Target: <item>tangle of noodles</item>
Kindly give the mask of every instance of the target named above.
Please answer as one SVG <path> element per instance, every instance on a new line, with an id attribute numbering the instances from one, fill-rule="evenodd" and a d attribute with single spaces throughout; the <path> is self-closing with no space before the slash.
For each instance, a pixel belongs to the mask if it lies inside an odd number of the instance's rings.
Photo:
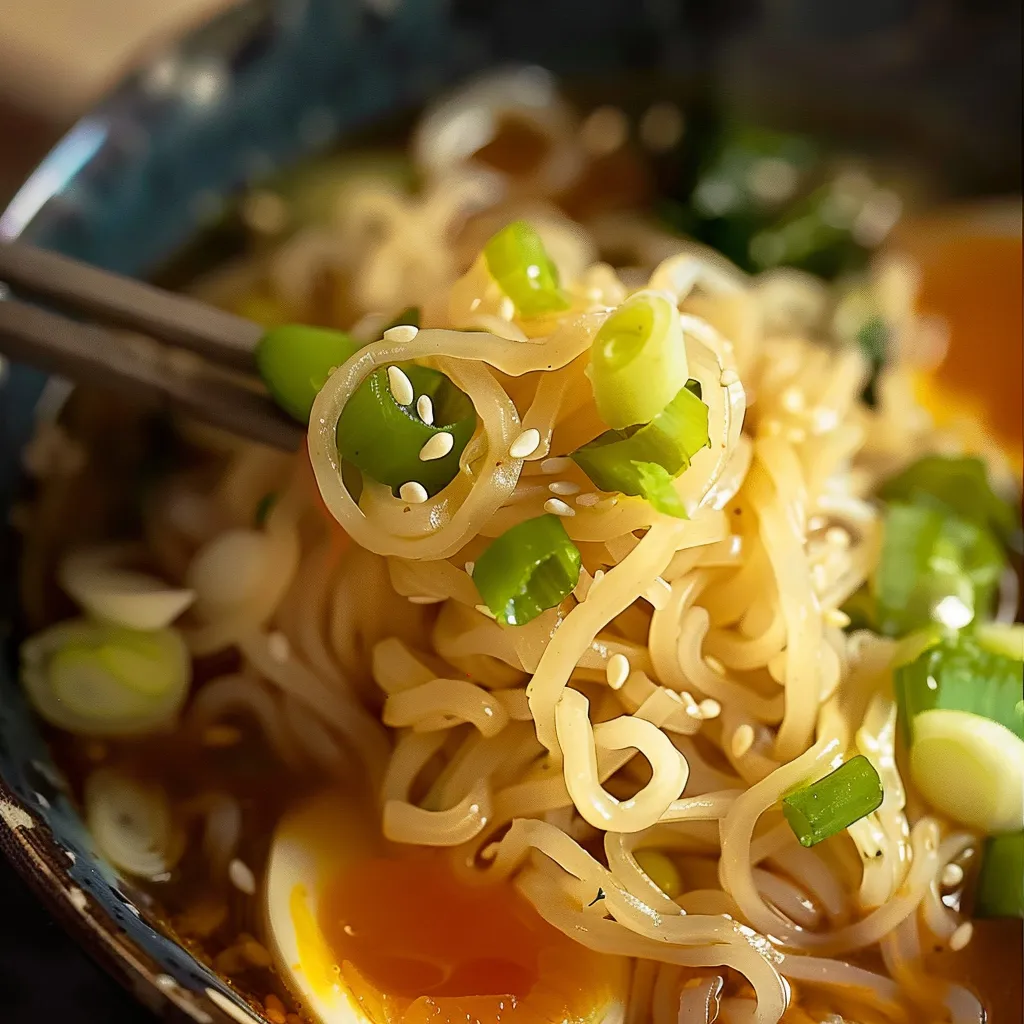
<path id="1" fill-rule="evenodd" d="M 216 454 L 221 476 L 197 528 L 186 530 L 165 507 L 150 512 L 145 531 L 155 562 L 188 581 L 198 597 L 183 632 L 196 657 L 234 650 L 242 662 L 200 687 L 187 714 L 199 733 L 229 716 L 255 722 L 280 761 L 293 771 L 317 770 L 371 788 L 389 841 L 449 849 L 455 871 L 512 881 L 545 921 L 594 951 L 635 959 L 626 1020 L 777 1023 L 797 990 L 822 1011 L 884 1021 L 980 1021 L 971 993 L 928 973 L 922 955 L 928 942 L 948 943 L 962 920 L 939 892 L 942 869 L 977 848 L 977 838 L 909 805 L 896 757 L 895 705 L 889 680 L 893 643 L 866 632 L 843 633 L 838 608 L 865 581 L 879 555 L 879 514 L 866 498 L 888 472 L 951 443 L 907 411 L 909 367 L 898 359 L 882 375 L 875 409 L 859 402 L 868 367 L 859 352 L 817 336 L 829 298 L 824 284 L 792 271 L 750 280 L 715 256 L 624 218 L 577 226 L 546 206 L 546 231 L 572 307 L 565 313 L 519 318 L 478 259 L 467 267 L 457 253 L 465 205 L 493 201 L 481 184 L 444 188 L 466 167 L 427 120 L 416 141 L 430 186 L 420 204 L 379 190 L 344 217 L 345 245 L 297 236 L 274 260 L 272 279 L 306 303 L 313 272 L 352 273 L 366 345 L 333 371 L 312 406 L 307 450 L 291 458 L 238 444 Z M 640 285 L 662 291 L 680 310 L 689 369 L 708 408 L 710 443 L 673 484 L 689 518 L 666 516 L 641 498 L 599 493 L 566 454 L 604 429 L 585 372 L 592 341 L 611 310 Z M 408 502 L 367 477 L 357 498 L 344 482 L 336 438 L 339 417 L 359 385 L 377 368 L 412 361 L 439 370 L 470 398 L 479 422 L 452 483 L 422 503 Z M 495 535 L 543 512 L 553 493 L 565 494 L 562 523 L 583 557 L 575 593 L 524 627 L 503 627 L 482 611 L 471 565 Z M 871 759 L 886 793 L 879 809 L 827 844 L 802 849 L 779 812 L 780 797 L 859 753 Z M 98 835 L 120 859 L 155 874 L 180 852 L 162 794 L 107 776 L 98 780 L 131 810 L 133 833 L 114 843 L 110 814 L 94 808 Z M 217 790 L 196 799 L 210 863 L 223 874 L 239 838 L 238 803 Z M 393 307 L 420 302 L 423 327 L 410 338 L 380 337 L 382 294 Z M 525 193 L 540 194 L 578 173 L 579 152 L 556 147 Z M 679 871 L 681 892 L 671 897 L 645 872 L 643 852 L 664 853 Z M 626 246 L 645 272 L 621 275 L 594 257 Z M 252 526 L 252 510 L 268 490 L 278 496 L 263 526 Z M 405 226 L 374 249 L 369 221 Z M 540 442 L 526 457 L 511 454 L 524 430 L 537 430 Z M 565 115 L 559 106 L 537 129 L 559 136 Z M 841 958 L 877 950 L 878 971 Z M 629 663 L 620 686 L 609 683 L 609 661 Z M 895 315 L 906 337 L 917 329 L 910 309 Z M 402 249 L 418 225 L 428 225 L 420 244 Z"/>

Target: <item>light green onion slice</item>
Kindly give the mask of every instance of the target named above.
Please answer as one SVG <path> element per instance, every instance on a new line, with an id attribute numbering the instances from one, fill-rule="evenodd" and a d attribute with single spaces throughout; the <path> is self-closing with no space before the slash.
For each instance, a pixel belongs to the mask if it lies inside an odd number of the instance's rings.
<path id="1" fill-rule="evenodd" d="M 708 429 L 708 408 L 688 386 L 683 386 L 664 409 L 647 425 L 629 430 L 609 430 L 571 454 L 571 457 L 600 490 L 647 498 L 660 512 L 686 519 L 686 512 L 672 485 L 672 480 L 685 470 L 696 453 L 710 443 Z"/>
<path id="2" fill-rule="evenodd" d="M 1022 662 L 988 649 L 971 636 L 961 634 L 931 644 L 908 663 L 897 666 L 894 673 L 894 688 L 901 719 L 908 742 L 915 736 L 917 719 L 922 713 L 938 709 L 969 712 L 998 723 L 1024 741 L 1024 710 L 1022 706 Z"/>
<path id="3" fill-rule="evenodd" d="M 974 628 L 974 635 L 980 645 L 988 650 L 1019 662 L 1024 662 L 1024 624 L 981 623 Z"/>
<path id="4" fill-rule="evenodd" d="M 586 372 L 590 378 L 599 415 L 610 428 L 619 429 L 647 423 L 664 410 L 686 384 L 688 376 L 687 359 L 679 314 L 673 301 L 660 291 L 642 291 L 631 296 L 609 315 L 592 343 L 590 362 Z"/>
<path id="5" fill-rule="evenodd" d="M 290 324 L 272 328 L 263 335 L 256 349 L 256 362 L 260 375 L 274 399 L 286 412 L 301 423 L 308 423 L 310 411 L 314 400 L 333 370 L 348 360 L 363 345 L 345 332 L 316 327 Z"/>
<path id="6" fill-rule="evenodd" d="M 22 681 L 31 703 L 44 719 L 66 731 L 89 736 L 142 735 L 172 723 L 186 700 L 191 677 L 191 659 L 181 635 L 173 629 L 142 631 L 80 619 L 62 623 L 28 639 L 22 646 Z"/>
<path id="7" fill-rule="evenodd" d="M 986 613 L 990 607 L 1005 565 L 1005 554 L 988 530 L 939 508 L 892 502 L 886 510 L 881 556 L 870 584 L 877 630 L 887 636 L 900 636 L 934 621 L 952 629 L 961 628 Z"/>
<path id="8" fill-rule="evenodd" d="M 1024 831 L 989 837 L 984 844 L 981 867 L 975 890 L 974 916 L 980 918 L 1024 918 Z"/>
<path id="9" fill-rule="evenodd" d="M 958 823 L 985 833 L 1017 832 L 1024 828 L 1024 741 L 1004 726 L 983 716 L 963 711 L 936 708 L 916 715 L 913 720 L 913 741 L 910 752 L 911 777 L 920 794 L 935 808 Z"/>
<path id="10" fill-rule="evenodd" d="M 476 561 L 472 578 L 484 602 L 500 623 L 512 626 L 524 625 L 549 608 L 555 607 L 571 593 L 579 579 L 581 560 L 579 551 L 571 541 L 557 516 L 547 514 L 517 524 L 493 541 Z"/>
<path id="11" fill-rule="evenodd" d="M 558 269 L 547 253 L 538 233 L 526 221 L 515 221 L 496 233 L 484 246 L 483 255 L 489 272 L 501 289 L 512 301 L 518 314 L 524 318 L 564 311 L 570 307 L 569 299 L 561 288 Z"/>
<path id="12" fill-rule="evenodd" d="M 476 427 L 476 413 L 468 397 L 443 374 L 431 368 L 405 363 L 398 367 L 412 385 L 413 399 L 408 403 L 400 403 L 391 390 L 387 368 L 382 367 L 369 375 L 350 398 L 339 418 L 336 434 L 338 450 L 343 459 L 369 477 L 390 487 L 396 494 L 403 483 L 420 483 L 430 497 L 443 489 L 458 474 L 460 457 Z M 428 440 L 442 433 L 451 434 L 452 446 L 443 457 L 427 460 L 420 459 L 420 454 Z M 416 400 L 425 395 L 431 399 L 434 423 L 428 424 L 418 415 Z"/>
<path id="13" fill-rule="evenodd" d="M 783 814 L 802 846 L 810 847 L 841 831 L 878 808 L 884 796 L 880 778 L 868 759 L 861 755 L 856 755 L 819 781 L 789 793 L 782 800 Z"/>

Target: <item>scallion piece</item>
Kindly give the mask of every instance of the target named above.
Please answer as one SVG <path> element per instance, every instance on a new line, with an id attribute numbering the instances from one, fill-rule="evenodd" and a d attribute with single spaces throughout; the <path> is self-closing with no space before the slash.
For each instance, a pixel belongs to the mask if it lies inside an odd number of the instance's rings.
<path id="1" fill-rule="evenodd" d="M 900 636 L 934 621 L 954 629 L 966 626 L 990 607 L 1005 564 L 1004 552 L 989 531 L 944 509 L 894 502 L 886 510 L 881 556 L 870 583 L 877 631 L 889 636 Z"/>
<path id="2" fill-rule="evenodd" d="M 980 645 L 989 651 L 1000 654 L 1017 662 L 1024 662 L 1024 624 L 981 623 L 975 627 L 974 635 Z"/>
<path id="3" fill-rule="evenodd" d="M 1010 543 L 1020 532 L 1020 510 L 995 493 L 990 485 L 984 463 L 978 458 L 931 455 L 922 458 L 883 485 L 877 494 L 885 501 L 906 503 L 943 510 L 993 533 L 1005 543 Z"/>
<path id="4" fill-rule="evenodd" d="M 1024 828 L 1024 740 L 1003 725 L 984 716 L 964 711 L 937 708 L 919 713 L 912 720 L 913 739 L 910 751 L 910 775 L 920 794 L 935 808 L 956 822 L 985 833 L 1017 832 Z"/>
<path id="5" fill-rule="evenodd" d="M 345 332 L 316 327 L 290 324 L 272 328 L 263 335 L 256 349 L 256 362 L 259 373 L 275 401 L 290 415 L 301 423 L 308 423 L 310 411 L 314 400 L 333 370 L 345 362 L 363 346 Z"/>
<path id="6" fill-rule="evenodd" d="M 909 743 L 914 739 L 916 718 L 923 713 L 937 709 L 968 712 L 998 723 L 1024 741 L 1024 710 L 1021 706 L 1024 668 L 1019 660 L 988 649 L 974 637 L 962 634 L 944 638 L 922 650 L 912 661 L 896 666 L 894 673 L 894 688 L 901 720 Z"/>
<path id="7" fill-rule="evenodd" d="M 1024 832 L 989 837 L 984 844 L 981 866 L 975 890 L 974 916 L 980 918 L 1024 918 Z"/>
<path id="8" fill-rule="evenodd" d="M 667 406 L 647 425 L 629 430 L 609 430 L 573 453 L 571 457 L 600 490 L 647 498 L 660 512 L 686 519 L 686 512 L 670 482 L 686 469 L 694 455 L 709 443 L 707 406 L 693 392 L 689 386 L 684 385 Z"/>
<path id="9" fill-rule="evenodd" d="M 397 491 L 406 482 L 420 483 L 431 497 L 443 488 L 459 473 L 459 457 L 474 433 L 477 417 L 471 402 L 445 375 L 434 369 L 406 363 L 398 367 L 413 387 L 412 402 L 400 403 L 392 391 L 387 368 L 380 368 L 369 375 L 350 398 L 338 421 L 336 439 L 340 456 L 367 476 Z M 441 457 L 424 460 L 419 456 L 427 442 L 443 432 L 452 437 L 451 449 Z M 416 400 L 424 394 L 431 399 L 435 423 L 426 424 L 417 413 Z"/>
<path id="10" fill-rule="evenodd" d="M 687 360 L 679 313 L 674 303 L 660 292 L 644 291 L 631 296 L 609 315 L 594 339 L 587 371 L 601 418 L 614 430 L 651 422 L 672 401 L 688 381 Z"/>
<path id="11" fill-rule="evenodd" d="M 173 629 L 137 630 L 80 619 L 61 623 L 30 638 L 22 645 L 22 681 L 33 707 L 49 722 L 67 731 L 88 736 L 140 735 L 171 724 L 186 699 L 191 678 L 191 659 L 181 635 Z"/>
<path id="12" fill-rule="evenodd" d="M 570 539 L 557 516 L 547 514 L 517 524 L 493 541 L 476 561 L 472 578 L 484 602 L 501 624 L 513 626 L 524 625 L 545 610 L 557 606 L 575 587 L 579 578 L 581 562 L 580 553 Z"/>
<path id="13" fill-rule="evenodd" d="M 547 253 L 539 234 L 526 221 L 515 221 L 496 233 L 484 246 L 483 253 L 488 271 L 502 290 L 512 301 L 519 316 L 530 317 L 564 311 L 570 307 L 569 299 L 561 288 L 558 269 Z"/>
<path id="14" fill-rule="evenodd" d="M 878 808 L 884 796 L 880 778 L 869 760 L 861 755 L 856 755 L 828 775 L 814 783 L 787 794 L 782 801 L 783 814 L 802 846 L 810 847 L 841 831 Z"/>

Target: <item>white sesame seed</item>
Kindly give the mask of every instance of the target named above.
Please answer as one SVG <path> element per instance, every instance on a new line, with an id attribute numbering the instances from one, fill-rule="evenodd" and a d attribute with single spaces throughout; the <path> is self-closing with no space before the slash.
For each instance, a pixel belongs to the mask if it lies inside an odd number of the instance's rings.
<path id="1" fill-rule="evenodd" d="M 699 702 L 698 706 L 702 717 L 706 719 L 716 718 L 721 712 L 721 704 L 716 700 L 708 698 Z"/>
<path id="2" fill-rule="evenodd" d="M 272 659 L 280 663 L 284 663 L 288 661 L 290 656 L 290 645 L 286 636 L 281 631 L 274 631 L 267 636 L 268 651 Z"/>
<path id="3" fill-rule="evenodd" d="M 236 858 L 229 863 L 228 871 L 229 879 L 234 887 L 247 895 L 254 895 L 256 891 L 256 881 L 252 870 L 243 862 Z"/>
<path id="4" fill-rule="evenodd" d="M 467 561 L 465 564 L 465 571 L 471 578 L 475 568 L 475 561 Z"/>
<path id="5" fill-rule="evenodd" d="M 419 460 L 424 461 L 432 461 L 442 458 L 450 453 L 454 445 L 454 439 L 452 434 L 443 431 L 433 435 L 422 447 L 419 453 Z"/>
<path id="6" fill-rule="evenodd" d="M 557 498 L 552 498 L 545 501 L 544 506 L 545 511 L 563 517 L 570 517 L 575 515 L 575 510 L 564 502 Z"/>
<path id="7" fill-rule="evenodd" d="M 750 749 L 754 743 L 755 737 L 753 728 L 748 724 L 744 723 L 737 728 L 733 734 L 731 742 L 731 749 L 733 756 L 737 759 L 742 758 Z"/>
<path id="8" fill-rule="evenodd" d="M 535 428 L 530 428 L 519 434 L 510 445 L 509 454 L 514 458 L 525 459 L 535 452 L 540 444 L 541 438 L 539 430 Z"/>
<path id="9" fill-rule="evenodd" d="M 731 369 L 727 369 L 722 372 L 720 380 L 721 385 L 725 387 L 731 386 L 739 382 L 739 377 L 735 370 Z"/>
<path id="10" fill-rule="evenodd" d="M 555 481 L 548 485 L 548 488 L 551 493 L 562 496 L 570 496 L 576 494 L 580 491 L 579 485 L 571 481 Z"/>
<path id="11" fill-rule="evenodd" d="M 941 885 L 945 888 L 951 889 L 961 884 L 964 878 L 964 872 L 962 867 L 954 862 L 950 862 L 944 867 L 940 877 Z"/>
<path id="12" fill-rule="evenodd" d="M 540 464 L 541 471 L 545 474 L 552 475 L 560 473 L 572 468 L 573 462 L 571 458 L 563 456 L 561 457 L 553 457 L 543 460 Z"/>
<path id="13" fill-rule="evenodd" d="M 428 497 L 427 491 L 420 482 L 410 481 L 401 485 L 399 489 L 399 494 L 402 500 L 414 504 L 424 503 Z"/>
<path id="14" fill-rule="evenodd" d="M 973 933 L 973 927 L 972 923 L 968 921 L 963 923 L 954 931 L 949 940 L 949 945 L 950 949 L 956 952 L 965 948 L 971 940 Z"/>
<path id="15" fill-rule="evenodd" d="M 836 608 L 830 608 L 823 611 L 823 621 L 827 624 L 843 629 L 850 625 L 851 620 L 847 614 Z"/>
<path id="16" fill-rule="evenodd" d="M 393 365 L 388 367 L 387 374 L 391 393 L 397 403 L 401 405 L 410 405 L 414 401 L 415 393 L 409 377 L 397 366 Z"/>
<path id="17" fill-rule="evenodd" d="M 416 406 L 417 412 L 423 422 L 428 425 L 434 424 L 434 412 L 431 398 L 427 395 L 422 395 L 417 399 Z"/>
<path id="18" fill-rule="evenodd" d="M 581 507 L 593 507 L 601 500 L 601 496 L 595 492 L 588 492 L 578 495 L 575 500 L 577 505 Z"/>
<path id="19" fill-rule="evenodd" d="M 721 676 L 726 676 L 726 671 L 722 662 L 711 654 L 704 657 L 705 663 L 712 671 Z"/>
<path id="20" fill-rule="evenodd" d="M 483 604 L 475 604 L 475 609 L 482 614 L 491 619 L 496 619 L 496 617 L 489 607 Z"/>
<path id="21" fill-rule="evenodd" d="M 628 658 L 619 652 L 611 656 L 606 665 L 606 676 L 609 686 L 613 689 L 618 690 L 624 685 L 630 675 L 631 667 Z"/>
<path id="22" fill-rule="evenodd" d="M 410 603 L 421 605 L 428 605 L 442 603 L 446 598 L 429 595 L 409 595 L 407 599 Z"/>
<path id="23" fill-rule="evenodd" d="M 418 328 L 412 325 L 397 325 L 383 332 L 383 338 L 389 341 L 403 343 L 413 340 L 418 335 Z"/>

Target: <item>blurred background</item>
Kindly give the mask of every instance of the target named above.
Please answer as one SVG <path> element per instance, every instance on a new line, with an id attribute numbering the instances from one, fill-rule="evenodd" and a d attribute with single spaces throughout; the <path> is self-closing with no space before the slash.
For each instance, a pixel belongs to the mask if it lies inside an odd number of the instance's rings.
<path id="1" fill-rule="evenodd" d="M 708 82 L 755 121 L 760 114 L 812 133 L 830 134 L 838 123 L 852 144 L 904 146 L 941 176 L 951 198 L 1019 195 L 1021 170 L 1021 5 L 1019 0 L 702 0 L 635 0 L 675 27 L 680 71 Z M 174 38 L 232 3 L 228 0 L 3 0 L 0 4 L 0 210 L 59 135 L 131 69 L 161 52 Z M 7 1024 L 63 1020 L 86 1024 L 150 1021 L 151 1017 L 95 968 L 49 917 L 7 865 L 0 861 L 0 1018 Z M 561 5 L 567 27 L 553 26 L 545 0 L 450 0 L 457 15 L 510 42 L 508 49 L 544 53 L 544 46 L 565 46 L 573 25 L 604 17 L 600 0 Z M 359 3 L 384 18 L 401 0 L 337 0 L 338 4 Z M 1015 279 L 989 282 L 992 287 L 1020 289 L 1019 256 Z M 1020 427 L 1020 400 L 1009 406 L 1009 430 Z M 933 249 L 927 227 L 907 243 Z M 545 43 L 518 47 L 514 41 L 543 33 Z M 1020 366 L 1019 300 L 1016 324 L 1016 367 Z M 963 316 L 975 323 L 985 310 L 969 310 Z M 645 39 L 633 40 L 641 63 Z M 966 257 L 957 273 L 966 274 L 973 259 Z"/>

